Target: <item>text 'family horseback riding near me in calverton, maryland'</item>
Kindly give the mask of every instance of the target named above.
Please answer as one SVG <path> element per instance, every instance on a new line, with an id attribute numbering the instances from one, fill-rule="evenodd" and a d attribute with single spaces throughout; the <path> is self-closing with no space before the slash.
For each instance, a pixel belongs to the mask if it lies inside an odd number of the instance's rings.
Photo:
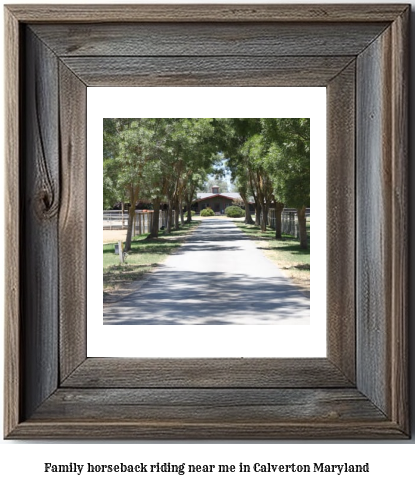
<path id="1" fill-rule="evenodd" d="M 151 464 L 140 462 L 136 464 L 128 464 L 123 462 L 112 464 L 91 464 L 93 463 L 80 464 L 73 462 L 66 464 L 53 464 L 45 461 L 44 466 L 44 473 L 73 473 L 79 475 L 87 473 L 138 473 L 142 474 L 161 473 L 175 473 L 180 475 L 200 473 L 273 473 L 277 474 L 296 473 L 333 473 L 339 475 L 353 473 L 370 473 L 370 468 L 369 463 L 359 464 L 339 463 L 341 464 L 329 464 L 318 462 L 310 464 L 274 464 L 269 462 L 263 463 L 259 462 L 248 464 L 241 462 L 237 465 L 233 464 L 192 464 L 182 463 L 178 464 L 167 462 Z"/>

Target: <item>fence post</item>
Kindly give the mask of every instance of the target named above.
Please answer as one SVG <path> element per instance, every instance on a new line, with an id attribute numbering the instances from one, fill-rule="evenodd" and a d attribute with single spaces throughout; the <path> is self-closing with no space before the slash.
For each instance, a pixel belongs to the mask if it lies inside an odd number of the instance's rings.
<path id="1" fill-rule="evenodd" d="M 123 250 L 123 245 L 122 241 L 118 241 L 118 246 L 120 262 L 122 265 L 124 261 Z"/>

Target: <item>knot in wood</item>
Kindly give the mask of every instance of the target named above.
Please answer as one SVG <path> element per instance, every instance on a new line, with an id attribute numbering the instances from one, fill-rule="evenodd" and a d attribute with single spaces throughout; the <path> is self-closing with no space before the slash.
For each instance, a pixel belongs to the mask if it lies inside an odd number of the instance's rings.
<path id="1" fill-rule="evenodd" d="M 43 219 L 47 218 L 48 219 L 53 217 L 57 214 L 58 208 L 53 192 L 45 188 L 44 188 L 39 191 L 38 196 L 36 200 L 36 208 L 38 216 Z"/>

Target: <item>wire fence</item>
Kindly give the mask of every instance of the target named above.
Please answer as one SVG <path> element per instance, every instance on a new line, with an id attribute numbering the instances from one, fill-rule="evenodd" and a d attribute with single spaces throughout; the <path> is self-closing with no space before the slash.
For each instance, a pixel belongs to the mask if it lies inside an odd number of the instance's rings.
<path id="1" fill-rule="evenodd" d="M 103 229 L 108 230 L 119 230 L 126 229 L 128 225 L 128 213 L 120 210 L 103 210 Z"/>
<path id="2" fill-rule="evenodd" d="M 284 208 L 282 212 L 281 219 L 281 230 L 283 234 L 287 234 L 299 239 L 299 231 L 297 210 L 290 208 Z M 276 216 L 274 208 L 270 208 L 268 214 L 268 219 L 267 225 L 274 229 L 275 229 Z M 308 224 L 310 220 L 310 210 L 308 207 L 306 210 L 306 217 Z"/>
<path id="3" fill-rule="evenodd" d="M 127 229 L 128 225 L 128 212 L 119 210 L 105 210 L 103 213 L 103 230 L 120 230 Z M 136 210 L 135 213 L 133 228 L 133 236 L 149 233 L 151 231 L 154 221 L 154 210 Z M 299 239 L 299 231 L 297 209 L 285 208 L 282 213 L 281 219 L 282 229 L 282 233 L 291 235 Z M 165 210 L 160 210 L 159 215 L 159 220 L 158 225 L 160 229 L 167 226 L 167 217 L 168 212 Z M 275 230 L 275 208 L 270 208 L 268 214 L 267 225 Z M 310 219 L 310 208 L 306 209 L 306 217 L 309 224 Z M 174 222 L 174 211 L 172 211 L 172 218 Z"/>
<path id="4" fill-rule="evenodd" d="M 119 210 L 105 210 L 103 213 L 103 230 L 123 230 L 128 228 L 128 212 Z M 136 210 L 135 213 L 133 225 L 133 236 L 149 233 L 154 225 L 154 210 Z M 159 215 L 159 220 L 158 225 L 160 229 L 167 226 L 167 216 L 168 212 L 160 210 Z M 174 222 L 174 209 L 172 212 L 172 218 Z"/>

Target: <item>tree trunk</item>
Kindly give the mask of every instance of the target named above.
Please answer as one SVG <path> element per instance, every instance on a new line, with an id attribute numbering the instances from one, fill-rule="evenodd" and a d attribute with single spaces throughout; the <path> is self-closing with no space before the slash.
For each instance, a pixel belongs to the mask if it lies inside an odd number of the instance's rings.
<path id="1" fill-rule="evenodd" d="M 304 249 L 308 249 L 308 243 L 306 227 L 306 207 L 304 206 L 302 207 L 297 209 L 298 221 L 299 227 L 300 247 Z"/>
<path id="2" fill-rule="evenodd" d="M 260 226 L 261 224 L 261 206 L 259 202 L 257 201 L 255 201 L 255 225 Z"/>
<path id="3" fill-rule="evenodd" d="M 125 245 L 125 250 L 126 252 L 131 250 L 132 233 L 134 221 L 135 213 L 135 205 L 131 205 L 128 212 L 128 224 L 126 240 Z"/>
<path id="4" fill-rule="evenodd" d="M 172 201 L 170 200 L 168 200 L 167 219 L 166 232 L 167 234 L 171 233 L 172 225 L 172 213 L 173 215 L 172 208 Z"/>
<path id="5" fill-rule="evenodd" d="M 159 230 L 159 226 L 160 206 L 160 198 L 157 198 L 153 200 L 153 207 L 154 211 L 153 216 L 153 223 L 150 234 L 148 237 L 151 238 L 157 238 L 158 236 Z"/>
<path id="6" fill-rule="evenodd" d="M 267 227 L 268 208 L 268 206 L 264 203 L 261 202 L 262 219 L 261 220 L 261 232 L 265 232 Z"/>
<path id="7" fill-rule="evenodd" d="M 276 239 L 281 239 L 282 237 L 282 212 L 284 208 L 284 203 L 279 202 L 275 202 L 275 224 L 276 236 L 275 234 Z"/>
<path id="8" fill-rule="evenodd" d="M 180 205 L 178 199 L 176 199 L 175 204 L 174 223 L 175 230 L 179 230 L 179 226 L 180 210 Z"/>
<path id="9" fill-rule="evenodd" d="M 187 211 L 187 223 L 190 223 L 192 220 L 191 209 L 191 205 L 192 201 L 191 199 L 186 201 Z"/>
<path id="10" fill-rule="evenodd" d="M 245 208 L 245 224 L 254 224 L 254 222 L 252 218 L 250 213 L 249 204 L 246 198 L 243 198 L 241 194 L 244 204 Z"/>
<path id="11" fill-rule="evenodd" d="M 126 252 L 131 250 L 132 231 L 133 229 L 135 213 L 135 207 L 138 199 L 139 191 L 138 187 L 131 186 L 129 190 L 130 196 L 130 206 L 128 214 L 129 215 L 127 232 L 125 250 Z"/>
<path id="12" fill-rule="evenodd" d="M 181 225 L 184 225 L 185 222 L 184 221 L 183 203 L 181 201 L 179 206 L 180 210 L 180 217 Z"/>

